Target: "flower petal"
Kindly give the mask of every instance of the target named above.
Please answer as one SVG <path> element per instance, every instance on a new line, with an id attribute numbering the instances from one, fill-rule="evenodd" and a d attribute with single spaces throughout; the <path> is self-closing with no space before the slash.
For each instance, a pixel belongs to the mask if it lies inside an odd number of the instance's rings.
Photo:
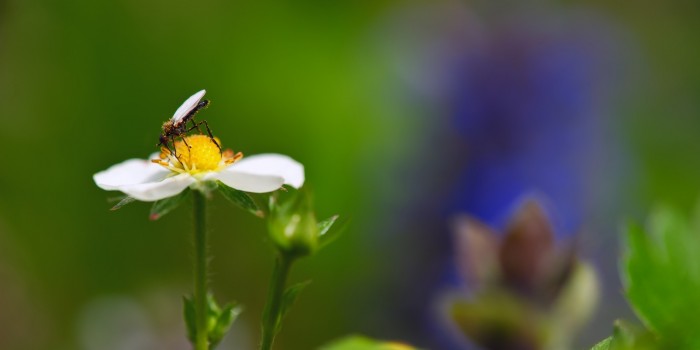
<path id="1" fill-rule="evenodd" d="M 245 157 L 225 170 L 233 172 L 241 172 L 251 174 L 278 176 L 284 178 L 284 184 L 290 185 L 296 188 L 300 188 L 304 183 L 305 178 L 303 165 L 288 156 L 279 154 L 262 154 L 254 156 Z"/>
<path id="2" fill-rule="evenodd" d="M 242 191 L 256 193 L 263 193 L 275 191 L 281 187 L 285 182 L 284 177 L 277 176 L 254 174 L 226 169 L 218 173 L 212 173 L 212 177 L 219 180 L 228 186 Z"/>
<path id="3" fill-rule="evenodd" d="M 150 202 L 174 196 L 181 192 L 190 185 L 196 181 L 190 174 L 181 174 L 176 176 L 166 178 L 160 181 L 155 181 L 137 184 L 121 186 L 117 189 L 138 200 Z"/>
<path id="4" fill-rule="evenodd" d="M 170 172 L 159 165 L 153 163 L 148 160 L 138 159 L 131 159 L 115 165 L 103 171 L 97 173 L 92 177 L 97 186 L 105 190 L 119 190 L 120 186 L 139 184 L 163 178 Z"/>

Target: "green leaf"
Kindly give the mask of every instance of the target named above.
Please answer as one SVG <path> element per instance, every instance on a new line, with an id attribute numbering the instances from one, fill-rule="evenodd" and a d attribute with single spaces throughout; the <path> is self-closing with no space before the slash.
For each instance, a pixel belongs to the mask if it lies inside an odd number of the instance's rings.
<path id="1" fill-rule="evenodd" d="M 189 297 L 183 297 L 184 313 L 184 317 L 187 330 L 187 336 L 190 342 L 194 343 L 196 338 L 196 315 L 194 302 Z"/>
<path id="2" fill-rule="evenodd" d="M 110 210 L 114 211 L 119 209 L 126 205 L 136 201 L 136 199 L 132 197 L 128 196 L 124 196 L 116 205 L 114 205 Z"/>
<path id="3" fill-rule="evenodd" d="M 291 190 L 287 193 L 276 193 L 270 196 L 271 200 L 268 223 L 268 231 L 271 239 L 278 249 L 291 256 L 298 257 L 310 255 L 317 251 L 319 244 L 319 228 L 313 208 L 312 197 L 309 191 L 305 189 Z"/>
<path id="4" fill-rule="evenodd" d="M 341 226 L 335 225 L 340 215 L 335 215 L 318 223 L 319 233 L 319 248 L 322 248 L 326 246 L 336 240 L 347 227 L 348 221 L 345 219 Z"/>
<path id="5" fill-rule="evenodd" d="M 233 323 L 237 318 L 243 310 L 242 306 L 238 305 L 234 303 L 229 303 L 220 311 L 215 324 L 213 328 L 209 332 L 209 336 L 210 346 L 213 350 L 220 342 L 227 333 Z"/>
<path id="6" fill-rule="evenodd" d="M 400 342 L 384 342 L 375 340 L 362 336 L 351 336 L 335 341 L 330 344 L 321 347 L 319 350 L 417 350 L 413 347 Z"/>
<path id="7" fill-rule="evenodd" d="M 666 349 L 663 347 L 659 347 L 654 336 L 649 331 L 629 323 L 623 320 L 616 320 L 612 336 L 609 337 L 594 346 L 591 350 L 659 350 Z"/>
<path id="8" fill-rule="evenodd" d="M 700 337 L 697 337 L 697 326 L 700 322 L 700 293 L 696 292 L 700 289 L 700 228 L 696 223 L 700 220 L 688 220 L 674 211 L 667 208 L 661 208 L 652 213 L 649 220 L 648 233 L 639 226 L 632 224 L 628 225 L 626 232 L 626 243 L 627 247 L 622 263 L 621 273 L 627 297 L 636 313 L 646 326 L 657 335 L 665 348 L 690 349 L 700 349 Z"/>
<path id="9" fill-rule="evenodd" d="M 207 294 L 207 317 L 208 337 L 210 344 L 210 349 L 214 349 L 220 342 L 229 330 L 231 326 L 238 316 L 242 311 L 242 306 L 235 303 L 230 303 L 222 308 L 220 308 L 212 294 Z M 196 311 L 194 303 L 192 299 L 188 297 L 183 297 L 185 322 L 187 329 L 187 337 L 193 344 L 196 339 Z"/>
<path id="10" fill-rule="evenodd" d="M 614 341 L 618 346 L 623 345 L 621 346 L 627 347 L 631 346 L 640 338 L 644 337 L 648 332 L 640 327 L 623 320 L 616 320 L 614 324 L 613 335 L 612 337 Z"/>
<path id="11" fill-rule="evenodd" d="M 339 215 L 335 215 L 318 223 L 319 235 L 320 236 L 322 236 L 326 234 L 330 229 L 339 217 Z"/>
<path id="12" fill-rule="evenodd" d="M 648 330 L 636 325 L 630 323 L 624 320 L 615 320 L 613 335 L 613 341 L 611 344 L 611 350 L 660 350 L 667 349 L 666 347 L 659 344 L 657 337 Z"/>
<path id="13" fill-rule="evenodd" d="M 211 294 L 207 294 L 207 329 L 211 330 L 215 327 L 221 311 L 213 295 Z"/>
<path id="14" fill-rule="evenodd" d="M 190 189 L 186 189 L 178 194 L 174 196 L 160 200 L 155 202 L 151 208 L 149 219 L 153 220 L 157 220 L 173 210 L 183 203 L 190 193 Z"/>
<path id="15" fill-rule="evenodd" d="M 602 341 L 590 349 L 593 350 L 613 350 L 612 346 L 613 338 L 614 337 L 610 336 Z"/>
<path id="16" fill-rule="evenodd" d="M 217 182 L 218 186 L 219 192 L 227 199 L 243 209 L 259 217 L 264 217 L 264 213 L 258 206 L 252 198 L 247 193 L 230 187 L 219 181 Z"/>
<path id="17" fill-rule="evenodd" d="M 312 282 L 310 281 L 305 281 L 293 285 L 287 288 L 283 294 L 281 307 L 280 314 L 277 327 L 278 327 L 278 332 L 282 320 L 291 308 L 294 303 L 298 297 L 299 293 L 307 286 Z"/>

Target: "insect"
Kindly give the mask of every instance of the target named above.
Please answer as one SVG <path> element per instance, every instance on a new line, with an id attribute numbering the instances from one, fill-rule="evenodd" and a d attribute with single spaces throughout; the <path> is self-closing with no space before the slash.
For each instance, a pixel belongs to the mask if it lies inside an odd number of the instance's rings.
<path id="1" fill-rule="evenodd" d="M 200 127 L 203 124 L 206 128 L 209 137 L 214 142 L 221 152 L 220 146 L 213 136 L 206 120 L 198 122 L 194 120 L 195 115 L 202 109 L 206 108 L 210 102 L 209 100 L 201 100 L 207 91 L 201 90 L 190 97 L 178 108 L 172 117 L 162 125 L 162 131 L 159 140 L 158 146 L 164 146 L 169 150 L 177 157 L 176 151 L 174 146 L 175 138 L 180 137 L 185 144 L 189 147 L 184 137 L 190 131 L 197 129 L 202 135 L 203 133 Z M 191 121 L 192 126 L 186 124 Z M 171 143 L 173 147 L 170 147 Z"/>

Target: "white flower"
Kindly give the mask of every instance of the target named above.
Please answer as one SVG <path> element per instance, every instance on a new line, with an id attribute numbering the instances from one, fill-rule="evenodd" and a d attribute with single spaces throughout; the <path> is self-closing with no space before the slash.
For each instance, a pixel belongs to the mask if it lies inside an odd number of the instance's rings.
<path id="1" fill-rule="evenodd" d="M 275 191 L 285 184 L 297 188 L 304 184 L 304 170 L 302 165 L 288 156 L 277 154 L 262 154 L 243 158 L 240 152 L 235 154 L 230 150 L 220 151 L 219 146 L 221 142 L 214 143 L 207 135 L 193 135 L 185 138 L 186 144 L 182 140 L 175 142 L 173 152 L 163 147 L 161 153 L 153 155 L 151 160 L 131 159 L 115 165 L 94 175 L 93 178 L 97 186 L 105 190 L 116 190 L 141 201 L 155 201 L 176 195 L 189 187 L 196 187 L 203 182 L 219 181 L 228 186 L 245 192 L 262 193 Z"/>

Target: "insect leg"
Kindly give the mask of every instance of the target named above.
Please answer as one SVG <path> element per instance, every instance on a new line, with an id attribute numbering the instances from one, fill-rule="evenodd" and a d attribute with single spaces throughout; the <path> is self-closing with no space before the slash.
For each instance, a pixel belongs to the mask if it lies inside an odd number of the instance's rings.
<path id="1" fill-rule="evenodd" d="M 209 136 L 211 141 L 219 148 L 221 154 L 222 150 L 221 147 L 214 137 L 206 121 L 200 121 L 202 122 L 194 123 L 195 125 L 186 131 L 189 132 L 195 129 L 195 128 L 199 130 L 202 135 L 203 133 L 200 127 L 203 123 L 204 124 L 207 130 L 208 136 Z"/>
<path id="2" fill-rule="evenodd" d="M 175 146 L 175 137 L 176 136 L 172 135 L 170 137 L 172 147 L 172 149 L 170 148 L 171 146 L 169 145 L 167 146 L 168 148 L 176 158 L 177 159 L 182 163 L 179 158 L 178 153 L 177 155 L 177 150 Z"/>
<path id="3" fill-rule="evenodd" d="M 185 136 L 180 136 L 181 139 L 185 145 L 189 148 L 191 148 L 191 146 L 187 143 L 186 138 Z"/>
<path id="4" fill-rule="evenodd" d="M 204 124 L 207 130 L 207 132 L 210 138 L 216 145 L 219 149 L 221 154 L 222 150 L 221 147 L 214 137 L 210 129 L 206 120 L 204 120 L 200 122 L 199 121 L 199 125 Z"/>
<path id="5" fill-rule="evenodd" d="M 186 138 L 185 136 L 180 136 L 180 137 L 184 144 L 188 147 L 188 151 L 191 156 L 191 149 L 192 147 L 187 143 Z"/>
<path id="6" fill-rule="evenodd" d="M 193 125 L 188 131 L 188 132 L 196 128 L 199 132 L 201 134 L 203 134 L 202 129 L 201 131 L 200 124 L 202 123 L 197 123 L 194 119 L 193 117 L 191 120 L 191 121 Z"/>

